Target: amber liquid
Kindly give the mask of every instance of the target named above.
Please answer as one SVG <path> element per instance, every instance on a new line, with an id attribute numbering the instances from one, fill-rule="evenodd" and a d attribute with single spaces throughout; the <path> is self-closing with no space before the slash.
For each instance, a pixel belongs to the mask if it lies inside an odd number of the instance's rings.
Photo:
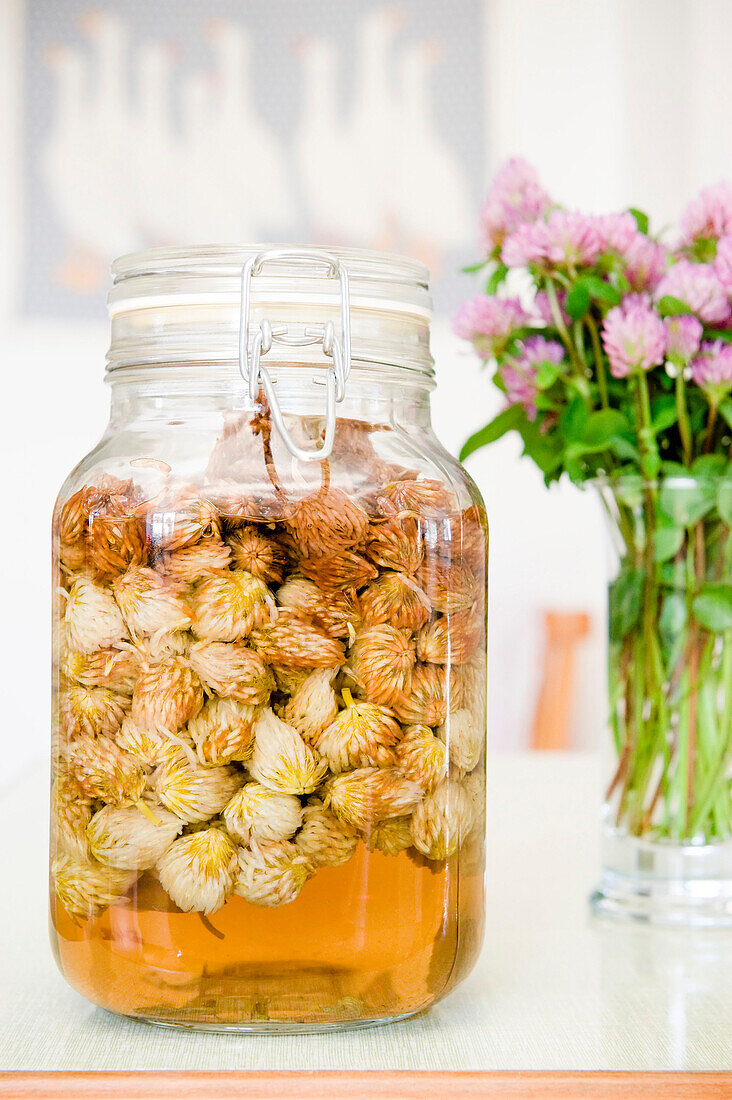
<path id="1" fill-rule="evenodd" d="M 321 868 L 293 903 L 264 909 L 235 896 L 209 918 L 175 909 L 152 875 L 143 875 L 128 897 L 85 922 L 76 923 L 52 897 L 52 937 L 60 969 L 71 985 L 90 1001 L 113 1011 L 154 1021 L 218 1029 L 316 1028 L 394 1019 L 423 1010 L 450 990 L 472 968 L 482 937 L 483 888 L 480 857 L 464 851 L 444 864 L 431 864 L 410 852 L 393 857 L 369 851 L 361 844 L 351 861 L 337 868 Z"/>

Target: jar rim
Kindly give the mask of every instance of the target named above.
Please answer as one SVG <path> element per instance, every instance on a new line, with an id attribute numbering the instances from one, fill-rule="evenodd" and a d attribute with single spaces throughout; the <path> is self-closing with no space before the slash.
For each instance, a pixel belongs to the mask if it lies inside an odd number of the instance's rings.
<path id="1" fill-rule="evenodd" d="M 266 244 L 218 244 L 156 247 L 124 254 L 112 261 L 111 270 L 114 285 L 136 276 L 181 273 L 208 275 L 239 275 L 246 261 L 261 252 L 282 248 L 297 250 L 313 250 L 313 245 L 278 245 Z M 321 249 L 337 258 L 347 265 L 350 279 L 374 279 L 395 282 L 411 283 L 426 290 L 429 284 L 429 271 L 426 265 L 415 259 L 396 253 L 367 249 L 336 246 Z"/>

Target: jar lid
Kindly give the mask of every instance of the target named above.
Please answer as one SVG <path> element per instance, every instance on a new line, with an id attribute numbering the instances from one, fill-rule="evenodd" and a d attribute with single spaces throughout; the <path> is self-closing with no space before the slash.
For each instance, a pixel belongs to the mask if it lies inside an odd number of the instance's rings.
<path id="1" fill-rule="evenodd" d="M 152 249 L 123 256 L 112 264 L 113 285 L 107 299 L 112 325 L 112 341 L 108 356 L 109 371 L 125 366 L 235 361 L 239 359 L 243 271 L 260 257 L 268 257 L 249 280 L 248 345 L 265 320 L 273 326 L 276 338 L 266 357 L 268 363 L 294 362 L 313 365 L 323 362 L 323 347 L 295 338 L 277 340 L 278 327 L 291 333 L 329 324 L 342 329 L 342 290 L 334 269 L 346 271 L 352 362 L 400 366 L 433 378 L 433 363 L 429 349 L 429 323 L 432 311 L 427 268 L 418 261 L 392 254 L 366 250 L 339 248 L 320 250 L 305 246 L 213 246 Z"/>

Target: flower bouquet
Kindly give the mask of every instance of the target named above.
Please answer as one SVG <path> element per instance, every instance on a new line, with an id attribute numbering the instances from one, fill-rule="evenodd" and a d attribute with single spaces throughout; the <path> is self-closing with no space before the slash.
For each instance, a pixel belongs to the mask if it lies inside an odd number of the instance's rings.
<path id="1" fill-rule="evenodd" d="M 482 209 L 484 261 L 470 269 L 484 274 L 486 289 L 460 308 L 453 326 L 494 369 L 493 381 L 506 397 L 502 412 L 466 442 L 461 458 L 512 430 L 521 434 L 524 452 L 539 466 L 548 485 L 566 474 L 574 483 L 596 485 L 610 520 L 620 566 L 609 590 L 609 678 L 612 732 L 616 756 L 605 807 L 605 870 L 594 900 L 597 910 L 667 923 L 732 924 L 732 300 L 732 185 L 724 182 L 703 191 L 683 212 L 678 230 L 668 244 L 651 232 L 648 217 L 637 209 L 599 217 L 568 211 L 552 201 L 528 163 L 512 159 L 499 172 Z"/>

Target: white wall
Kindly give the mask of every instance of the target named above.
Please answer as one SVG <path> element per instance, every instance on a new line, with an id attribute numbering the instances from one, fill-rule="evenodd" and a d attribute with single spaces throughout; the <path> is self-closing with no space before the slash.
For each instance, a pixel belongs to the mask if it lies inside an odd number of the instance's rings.
<path id="1" fill-rule="evenodd" d="M 692 190 L 732 171 L 731 69 L 732 5 L 726 0 L 494 0 L 486 5 L 486 71 L 490 160 L 485 176 L 507 155 L 521 153 L 538 164 L 548 187 L 564 202 L 599 210 L 632 203 L 652 207 L 662 221 L 677 213 Z M 21 31 L 18 0 L 3 0 L 0 9 L 0 352 L 2 365 L 5 537 L 1 540 L 3 592 L 2 668 L 6 671 L 3 704 L 3 777 L 7 779 L 46 749 L 48 725 L 48 527 L 52 499 L 66 472 L 94 441 L 104 424 L 107 397 L 101 380 L 106 337 L 104 327 L 22 322 L 15 314 L 20 204 L 14 167 L 20 149 L 18 85 Z M 471 458 L 469 467 L 484 493 L 491 517 L 491 739 L 495 746 L 525 745 L 534 705 L 541 654 L 540 616 L 544 607 L 583 608 L 596 616 L 595 634 L 582 651 L 574 734 L 576 744 L 593 744 L 603 736 L 602 620 L 605 553 L 599 517 L 592 501 L 567 485 L 546 491 L 535 469 L 519 458 L 515 440 L 507 440 Z M 439 384 L 434 406 L 437 432 L 453 450 L 496 409 L 496 395 L 441 319 L 434 328 Z"/>

